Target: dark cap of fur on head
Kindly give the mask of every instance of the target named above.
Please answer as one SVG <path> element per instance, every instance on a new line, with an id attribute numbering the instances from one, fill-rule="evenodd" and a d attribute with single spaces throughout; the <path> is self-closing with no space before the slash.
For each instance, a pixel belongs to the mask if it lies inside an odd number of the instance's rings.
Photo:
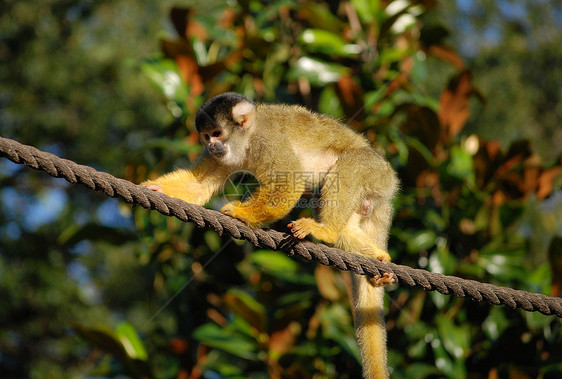
<path id="1" fill-rule="evenodd" d="M 232 118 L 232 108 L 236 105 L 242 102 L 248 102 L 253 104 L 253 102 L 244 96 L 240 94 L 232 92 L 228 92 L 217 96 L 207 102 L 200 107 L 196 114 L 195 123 L 197 131 L 199 132 L 204 129 L 210 129 L 218 126 L 219 124 L 217 117 L 231 121 L 235 121 Z"/>

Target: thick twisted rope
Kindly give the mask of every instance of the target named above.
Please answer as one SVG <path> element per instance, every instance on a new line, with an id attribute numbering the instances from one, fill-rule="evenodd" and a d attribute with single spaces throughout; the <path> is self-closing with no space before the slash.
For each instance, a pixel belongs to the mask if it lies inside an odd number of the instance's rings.
<path id="1" fill-rule="evenodd" d="M 435 290 L 443 294 L 469 298 L 475 301 L 486 301 L 495 305 L 503 304 L 511 308 L 521 308 L 527 311 L 537 311 L 546 315 L 556 315 L 562 318 L 562 299 L 464 279 L 452 276 L 447 276 L 396 264 L 382 262 L 321 244 L 317 244 L 307 241 L 298 241 L 288 234 L 272 230 L 252 229 L 242 222 L 213 210 L 208 209 L 176 199 L 94 169 L 37 149 L 0 136 L 0 155 L 16 163 L 46 172 L 51 176 L 63 178 L 73 184 L 80 183 L 93 190 L 104 192 L 108 196 L 121 198 L 132 204 L 137 204 L 149 210 L 155 210 L 167 216 L 173 216 L 185 222 L 195 222 L 199 228 L 211 228 L 221 235 L 226 234 L 234 238 L 247 240 L 258 247 L 282 251 L 291 256 L 296 255 L 308 261 L 317 261 L 328 266 L 334 266 L 341 270 L 350 270 L 357 274 L 374 276 L 392 272 L 400 283 L 412 287 L 420 287 L 427 291 Z"/>

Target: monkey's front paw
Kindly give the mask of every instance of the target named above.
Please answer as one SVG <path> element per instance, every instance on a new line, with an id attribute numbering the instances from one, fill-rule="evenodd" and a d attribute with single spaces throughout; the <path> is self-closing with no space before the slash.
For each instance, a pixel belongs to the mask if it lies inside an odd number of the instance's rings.
<path id="1" fill-rule="evenodd" d="M 240 205 L 240 201 L 233 201 L 231 202 L 226 204 L 220 209 L 221 213 L 237 218 L 236 216 L 239 212 L 238 211 Z"/>
<path id="2" fill-rule="evenodd" d="M 372 285 L 378 287 L 387 285 L 392 284 L 396 282 L 396 278 L 393 273 L 385 273 L 381 276 L 377 275 L 373 277 L 369 277 L 368 280 Z"/>
<path id="3" fill-rule="evenodd" d="M 161 187 L 157 184 L 152 183 L 148 182 L 144 182 L 146 183 L 141 183 L 141 185 L 155 192 L 157 192 L 164 193 L 164 192 Z"/>
<path id="4" fill-rule="evenodd" d="M 294 237 L 301 239 L 305 238 L 309 234 L 311 234 L 313 227 L 316 223 L 314 219 L 308 218 L 301 218 L 294 221 L 287 225 Z"/>
<path id="5" fill-rule="evenodd" d="M 251 210 L 244 206 L 242 204 L 240 201 L 234 201 L 229 203 L 228 203 L 221 208 L 221 213 L 232 217 L 240 220 L 244 222 L 250 226 L 250 227 L 255 228 L 259 227 L 260 223 L 256 219 Z"/>

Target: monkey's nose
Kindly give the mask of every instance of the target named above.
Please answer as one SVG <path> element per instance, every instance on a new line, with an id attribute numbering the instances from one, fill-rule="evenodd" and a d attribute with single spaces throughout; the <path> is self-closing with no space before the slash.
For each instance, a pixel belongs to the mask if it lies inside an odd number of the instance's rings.
<path id="1" fill-rule="evenodd" d="M 223 144 L 211 143 L 209 147 L 209 151 L 214 155 L 218 157 L 224 156 L 226 152 Z"/>

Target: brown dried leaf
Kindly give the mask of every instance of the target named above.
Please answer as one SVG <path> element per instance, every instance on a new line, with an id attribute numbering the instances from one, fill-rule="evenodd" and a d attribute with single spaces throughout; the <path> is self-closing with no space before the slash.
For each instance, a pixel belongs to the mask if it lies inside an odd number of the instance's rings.
<path id="1" fill-rule="evenodd" d="M 213 321 L 218 325 L 222 327 L 226 326 L 228 324 L 228 320 L 221 314 L 216 310 L 212 308 L 209 308 L 206 313 L 208 318 Z"/>
<path id="2" fill-rule="evenodd" d="M 269 339 L 269 348 L 270 356 L 276 360 L 278 360 L 282 356 L 294 346 L 296 340 L 296 336 L 299 334 L 301 329 L 297 321 L 293 321 L 285 328 L 281 330 L 276 331 L 272 333 Z"/>
<path id="3" fill-rule="evenodd" d="M 169 347 L 173 354 L 179 355 L 184 354 L 187 350 L 189 346 L 188 342 L 184 339 L 178 338 L 172 338 L 168 343 Z"/>
<path id="4" fill-rule="evenodd" d="M 364 93 L 360 86 L 354 81 L 353 77 L 344 75 L 337 82 L 336 90 L 345 114 L 348 116 L 348 122 L 355 121 L 361 121 L 365 116 L 363 109 L 363 101 Z"/>
<path id="5" fill-rule="evenodd" d="M 231 7 L 228 7 L 224 9 L 220 19 L 218 23 L 219 26 L 224 29 L 228 29 L 232 28 L 236 19 L 237 15 L 236 11 Z"/>
<path id="6" fill-rule="evenodd" d="M 339 291 L 335 281 L 335 276 L 332 268 L 322 265 L 317 265 L 314 273 L 316 281 L 320 294 L 325 298 L 331 301 L 338 301 L 340 298 L 340 291 Z"/>
<path id="7" fill-rule="evenodd" d="M 204 26 L 197 22 L 192 19 L 190 19 L 187 25 L 186 30 L 186 34 L 188 38 L 188 39 L 195 38 L 200 40 L 204 42 L 207 41 L 208 37 L 207 33 L 204 27 Z"/>
<path id="8" fill-rule="evenodd" d="M 446 135 L 444 136 L 446 140 L 458 134 L 465 124 L 470 114 L 469 102 L 470 96 L 474 90 L 472 84 L 470 71 L 466 70 L 459 75 L 453 78 L 450 82 L 447 89 L 441 94 L 440 101 L 440 107 L 438 117 L 442 125 L 446 127 Z"/>
<path id="9" fill-rule="evenodd" d="M 166 57 L 174 59 L 179 55 L 191 55 L 191 51 L 189 47 L 185 41 L 181 40 L 171 41 L 172 40 L 161 39 L 160 41 L 161 49 Z"/>
<path id="10" fill-rule="evenodd" d="M 514 156 L 513 156 L 509 159 L 501 164 L 498 168 L 495 174 L 496 179 L 497 178 L 502 178 L 505 176 L 507 176 L 510 171 L 522 162 L 524 156 L 520 155 L 516 155 Z"/>
<path id="11" fill-rule="evenodd" d="M 497 155 L 501 153 L 501 146 L 498 140 L 491 140 L 493 141 L 488 141 L 485 146 L 488 156 L 491 160 L 495 159 Z"/>
<path id="12" fill-rule="evenodd" d="M 549 259 L 551 266 L 553 274 L 553 278 L 551 288 L 552 296 L 559 297 L 562 292 L 562 237 L 555 237 L 551 240 L 548 252 L 549 250 Z"/>
<path id="13" fill-rule="evenodd" d="M 182 79 L 188 83 L 190 87 L 190 92 L 191 96 L 196 96 L 202 93 L 205 87 L 204 86 L 203 80 L 199 72 L 199 66 L 196 61 L 195 58 L 189 55 L 179 55 L 175 57 L 175 59 Z"/>
<path id="14" fill-rule="evenodd" d="M 460 70 L 465 70 L 465 66 L 463 61 L 461 57 L 454 51 L 450 49 L 443 46 L 437 45 L 433 45 L 428 48 L 428 53 L 436 57 L 452 64 Z"/>
<path id="15" fill-rule="evenodd" d="M 543 171 L 540 175 L 538 179 L 538 183 L 537 198 L 542 199 L 548 196 L 552 191 L 554 187 L 554 182 L 557 177 L 562 173 L 562 166 L 558 166 L 551 169 Z"/>
<path id="16" fill-rule="evenodd" d="M 251 304 L 248 304 L 243 297 L 241 297 L 235 292 L 225 294 L 224 299 L 225 303 L 238 315 L 244 319 L 249 324 L 253 326 L 256 330 L 261 331 L 265 330 L 266 321 L 265 314 L 258 310 L 252 308 Z"/>
<path id="17" fill-rule="evenodd" d="M 524 162 L 524 167 L 523 177 L 520 189 L 525 197 L 536 190 L 539 184 L 538 179 L 541 172 L 541 163 L 540 159 L 537 155 L 533 155 Z"/>

